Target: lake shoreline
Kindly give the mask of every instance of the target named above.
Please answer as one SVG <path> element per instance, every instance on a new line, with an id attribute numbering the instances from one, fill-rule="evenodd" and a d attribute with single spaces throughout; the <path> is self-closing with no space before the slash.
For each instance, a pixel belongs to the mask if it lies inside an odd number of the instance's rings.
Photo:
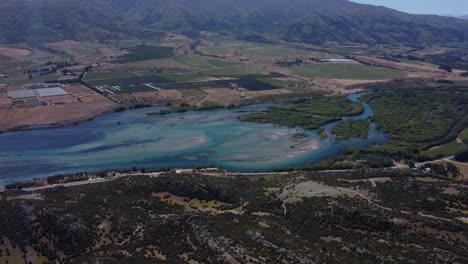
<path id="1" fill-rule="evenodd" d="M 352 146 L 366 148 L 372 145 L 385 143 L 387 139 L 385 135 L 374 129 L 368 139 L 356 139 L 341 141 L 336 141 L 334 137 L 323 139 L 313 130 L 303 131 L 310 136 L 299 140 L 292 137 L 302 129 L 296 128 L 280 127 L 270 124 L 258 124 L 242 122 L 238 118 L 246 112 L 265 110 L 270 105 L 250 105 L 234 109 L 225 108 L 206 111 L 192 111 L 167 115 L 147 115 L 148 112 L 154 112 L 158 108 L 136 109 L 129 111 L 118 111 L 72 127 L 13 132 L 0 135 L 0 142 L 4 142 L 0 148 L 0 157 L 4 162 L 0 168 L 0 185 L 7 185 L 17 181 L 29 180 L 35 178 L 44 178 L 54 175 L 68 175 L 82 171 L 92 173 L 120 168 L 191 168 L 210 165 L 221 166 L 230 171 L 240 172 L 270 171 L 276 168 L 297 168 L 343 154 L 345 148 Z M 366 112 L 358 116 L 348 117 L 354 119 L 367 119 L 372 113 L 371 109 L 365 108 Z M 339 120 L 322 126 L 329 129 L 343 120 Z M 353 95 L 352 100 L 359 96 Z"/>

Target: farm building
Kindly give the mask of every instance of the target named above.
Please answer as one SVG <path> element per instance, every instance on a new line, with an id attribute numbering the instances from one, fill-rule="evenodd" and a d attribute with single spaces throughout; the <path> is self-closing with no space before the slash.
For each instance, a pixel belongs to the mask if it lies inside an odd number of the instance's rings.
<path id="1" fill-rule="evenodd" d="M 67 95 L 69 94 L 65 90 L 60 87 L 53 87 L 49 88 L 26 89 L 19 90 L 7 91 L 7 97 L 13 99 L 19 99 L 30 98 L 39 96 L 40 97 L 47 97 L 56 96 Z"/>
<path id="2" fill-rule="evenodd" d="M 40 98 L 41 97 L 48 97 L 55 96 L 68 95 L 68 93 L 60 87 L 53 87 L 55 88 L 50 88 L 36 89 L 36 91 Z"/>
<path id="3" fill-rule="evenodd" d="M 8 98 L 15 99 L 20 99 L 27 98 L 36 97 L 36 95 L 35 90 L 18 90 L 14 91 L 8 91 L 7 94 Z"/>
<path id="4" fill-rule="evenodd" d="M 46 84 L 34 84 L 27 87 L 29 89 L 38 89 L 55 88 L 61 88 L 60 84 L 58 83 L 48 83 Z"/>

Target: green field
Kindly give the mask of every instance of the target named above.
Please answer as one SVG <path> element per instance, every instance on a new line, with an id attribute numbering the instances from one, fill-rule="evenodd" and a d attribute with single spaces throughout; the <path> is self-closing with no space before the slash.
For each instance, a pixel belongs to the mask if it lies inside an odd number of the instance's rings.
<path id="1" fill-rule="evenodd" d="M 468 127 L 466 128 L 460 133 L 460 137 L 463 142 L 468 145 Z"/>
<path id="2" fill-rule="evenodd" d="M 167 73 L 163 74 L 160 74 L 159 76 L 175 81 L 179 83 L 196 82 L 205 82 L 208 77 L 205 75 L 197 73 Z"/>
<path id="3" fill-rule="evenodd" d="M 339 52 L 355 54 L 361 54 L 369 51 L 368 48 L 364 47 L 354 46 L 331 46 L 333 47 L 328 47 L 327 50 L 329 50 L 333 52 Z"/>
<path id="4" fill-rule="evenodd" d="M 301 127 L 307 130 L 316 129 L 325 124 L 342 118 L 342 117 L 360 114 L 363 110 L 362 106 L 358 103 L 352 102 L 341 96 L 327 97 L 323 96 L 311 99 L 304 99 L 292 104 L 276 107 L 272 107 L 265 111 L 251 113 L 241 117 L 241 121 L 268 124 L 272 124 L 290 127 Z"/>
<path id="5" fill-rule="evenodd" d="M 205 53 L 207 54 L 219 56 L 224 56 L 228 55 L 231 51 L 229 47 L 225 46 L 202 46 L 204 47 L 200 47 L 200 50 Z"/>
<path id="6" fill-rule="evenodd" d="M 139 69 L 156 70 L 175 70 L 184 71 L 190 69 L 192 69 L 192 67 L 186 64 L 176 61 L 175 58 L 165 58 L 161 59 L 154 59 L 134 62 L 127 64 L 127 66 L 141 68 Z"/>
<path id="7" fill-rule="evenodd" d="M 239 63 L 235 62 L 228 61 L 219 59 L 211 59 L 207 60 L 208 63 L 216 67 L 226 67 L 239 65 Z"/>
<path id="8" fill-rule="evenodd" d="M 450 142 L 452 143 L 445 144 L 441 146 L 437 147 L 434 148 L 427 151 L 422 152 L 422 154 L 428 156 L 432 158 L 445 157 L 453 155 L 461 151 L 466 150 L 468 149 L 467 145 L 455 142 Z"/>
<path id="9" fill-rule="evenodd" d="M 186 89 L 179 89 L 179 90 L 182 94 L 182 96 L 187 97 L 204 96 L 206 96 L 206 93 L 201 90 L 197 89 L 193 89 L 190 88 Z"/>
<path id="10" fill-rule="evenodd" d="M 404 63 L 408 63 L 418 65 L 431 67 L 436 68 L 438 68 L 438 66 L 431 63 L 418 60 L 413 60 L 402 58 L 398 58 L 397 60 Z"/>
<path id="11" fill-rule="evenodd" d="M 241 49 L 238 49 L 237 52 L 243 55 L 251 56 L 266 57 L 271 57 L 292 56 L 304 56 L 311 55 L 311 52 L 306 52 L 308 51 L 303 50 L 288 48 L 280 46 L 266 45 L 259 45 L 255 46 Z"/>
<path id="12" fill-rule="evenodd" d="M 88 72 L 83 80 L 88 81 L 99 80 L 112 79 L 123 78 L 134 77 L 138 77 L 139 75 L 135 73 L 127 71 L 107 71 L 103 72 Z"/>
<path id="13" fill-rule="evenodd" d="M 267 45 L 255 43 L 247 42 L 240 42 L 236 44 L 230 43 L 219 43 L 222 45 L 214 46 L 205 46 L 201 47 L 201 50 L 206 53 L 219 56 L 225 56 L 233 52 L 240 55 L 246 56 L 269 57 L 296 56 L 306 56 L 311 55 L 314 53 L 305 50 L 290 48 L 278 45 Z"/>
<path id="14" fill-rule="evenodd" d="M 359 138 L 363 139 L 367 138 L 368 134 L 369 127 L 370 123 L 366 120 L 348 120 L 342 122 L 337 125 L 332 129 L 332 133 L 336 135 L 338 139 L 346 139 Z"/>
<path id="15" fill-rule="evenodd" d="M 0 84 L 22 85 L 24 84 L 31 83 L 39 83 L 51 81 L 57 81 L 57 79 L 62 76 L 55 73 L 49 73 L 51 74 L 41 75 L 43 76 L 35 75 L 32 79 L 28 79 L 29 75 L 24 75 L 18 76 L 2 79 L 0 79 Z"/>
<path id="16" fill-rule="evenodd" d="M 137 46 L 128 48 L 129 53 L 120 57 L 113 62 L 121 64 L 142 61 L 156 59 L 160 59 L 169 58 L 174 55 L 173 48 L 168 47 L 154 46 L 146 46 L 140 45 L 142 46 Z"/>
<path id="17" fill-rule="evenodd" d="M 261 74 L 268 73 L 268 71 L 260 68 L 249 65 L 243 64 L 242 65 L 232 66 L 210 70 L 204 71 L 203 73 L 207 75 L 218 76 L 238 76 L 252 74 Z"/>
<path id="18" fill-rule="evenodd" d="M 179 62 L 195 68 L 202 69 L 210 69 L 214 67 L 213 65 L 212 65 L 203 58 L 204 57 L 198 56 L 179 56 L 174 59 Z"/>
<path id="19" fill-rule="evenodd" d="M 294 66 L 291 68 L 294 73 L 307 77 L 311 77 L 336 79 L 344 79 L 367 80 L 374 80 L 387 79 L 402 78 L 406 76 L 406 73 L 396 70 L 389 69 L 378 67 L 373 67 L 365 65 L 355 64 L 308 64 L 306 65 Z"/>

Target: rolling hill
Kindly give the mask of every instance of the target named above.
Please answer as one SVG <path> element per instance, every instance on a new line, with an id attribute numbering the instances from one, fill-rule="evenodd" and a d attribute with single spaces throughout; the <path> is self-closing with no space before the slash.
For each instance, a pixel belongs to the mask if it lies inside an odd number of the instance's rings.
<path id="1" fill-rule="evenodd" d="M 182 33 L 202 31 L 208 31 L 239 36 L 258 34 L 285 40 L 318 44 L 330 41 L 344 42 L 348 41 L 373 44 L 466 42 L 468 34 L 468 22 L 461 19 L 428 15 L 412 15 L 381 7 L 359 4 L 346 0 L 258 0 L 254 1 L 244 0 L 136 0 L 132 1 L 124 0 L 29 0 L 25 1 L 3 0 L 0 4 L 0 42 L 7 43 L 54 41 L 64 39 L 99 40 L 121 38 L 132 36 L 140 37 L 167 31 Z"/>

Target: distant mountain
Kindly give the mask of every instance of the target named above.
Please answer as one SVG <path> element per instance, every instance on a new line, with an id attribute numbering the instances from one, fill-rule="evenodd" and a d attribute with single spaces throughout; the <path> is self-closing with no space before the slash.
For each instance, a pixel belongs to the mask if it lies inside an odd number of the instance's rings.
<path id="1" fill-rule="evenodd" d="M 468 19 L 468 13 L 467 15 L 459 16 L 459 18 L 464 19 Z"/>
<path id="2" fill-rule="evenodd" d="M 412 15 L 381 7 L 354 3 L 346 0 L 213 0 L 39 0 L 1 0 L 0 5 L 0 42 L 12 43 L 23 42 L 41 42 L 65 39 L 98 40 L 135 36 L 147 36 L 165 31 L 182 33 L 202 31 L 209 31 L 240 36 L 259 34 L 286 40 L 319 44 L 328 41 L 393 44 L 394 43 L 420 43 L 465 42 L 468 35 L 468 22 L 460 19 L 429 15 Z"/>

